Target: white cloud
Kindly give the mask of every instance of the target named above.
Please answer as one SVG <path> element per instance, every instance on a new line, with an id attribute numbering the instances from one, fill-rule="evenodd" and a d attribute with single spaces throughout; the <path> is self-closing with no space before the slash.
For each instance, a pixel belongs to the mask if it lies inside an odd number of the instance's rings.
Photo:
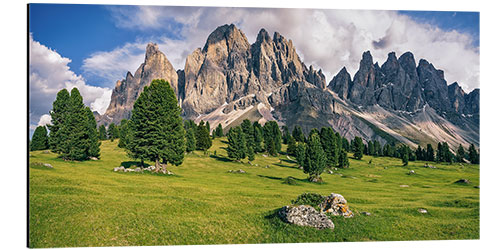
<path id="1" fill-rule="evenodd" d="M 410 50 L 417 61 L 423 58 L 434 64 L 436 68 L 443 69 L 449 84 L 457 80 L 466 92 L 479 87 L 479 49 L 472 46 L 473 40 L 469 35 L 453 31 L 444 31 L 428 24 L 417 23 L 407 16 L 399 14 L 393 11 L 343 10 L 233 8 L 146 6 L 120 6 L 109 8 L 118 27 L 130 29 L 152 30 L 158 33 L 158 36 L 124 45 L 108 52 L 99 52 L 92 55 L 84 61 L 85 72 L 106 78 L 111 82 L 124 78 L 127 71 L 135 70 L 143 60 L 146 43 L 150 41 L 159 43 L 160 48 L 167 56 L 176 69 L 183 69 L 186 56 L 198 47 L 203 47 L 207 37 L 216 27 L 228 23 L 234 23 L 246 34 L 249 42 L 253 43 L 259 30 L 264 27 L 271 34 L 276 31 L 293 41 L 299 54 L 306 64 L 312 64 L 316 68 L 321 68 L 327 77 L 327 83 L 345 65 L 352 76 L 357 70 L 363 51 L 370 50 L 375 60 L 382 64 L 386 59 L 389 52 L 394 51 L 398 56 Z M 175 39 L 165 38 L 164 33 L 177 34 Z"/>
<path id="2" fill-rule="evenodd" d="M 68 65 L 72 60 L 63 57 L 55 51 L 41 44 L 30 35 L 30 58 L 29 75 L 30 101 L 29 114 L 30 124 L 47 124 L 47 119 L 51 117 L 47 114 L 52 107 L 52 104 L 55 99 L 57 92 L 64 88 L 70 90 L 75 87 L 78 88 L 86 105 L 91 107 L 92 111 L 97 111 L 103 113 L 109 104 L 112 90 L 108 88 L 104 88 L 88 85 L 83 77 L 72 72 Z"/>

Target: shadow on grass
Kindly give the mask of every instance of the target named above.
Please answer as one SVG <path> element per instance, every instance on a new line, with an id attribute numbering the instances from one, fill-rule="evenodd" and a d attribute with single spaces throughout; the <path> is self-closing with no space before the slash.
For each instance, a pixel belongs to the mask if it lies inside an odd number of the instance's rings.
<path id="1" fill-rule="evenodd" d="M 125 168 L 129 168 L 133 166 L 140 166 L 141 164 L 141 162 L 135 161 L 125 161 L 123 162 L 122 162 L 120 166 L 124 166 Z M 145 163 L 143 164 L 147 165 L 149 164 Z"/>
<path id="2" fill-rule="evenodd" d="M 280 159 L 284 162 L 286 162 L 292 164 L 296 164 L 296 161 L 291 160 L 287 159 Z"/>
<path id="3" fill-rule="evenodd" d="M 232 160 L 226 157 L 224 157 L 216 155 L 210 155 L 210 158 L 213 158 L 219 161 L 228 162 L 233 162 Z"/>
<path id="4" fill-rule="evenodd" d="M 303 178 L 303 179 L 290 176 L 285 178 L 277 177 L 273 176 L 261 175 L 256 175 L 259 177 L 266 178 L 268 179 L 282 181 L 283 184 L 297 185 L 300 183 L 290 183 L 290 179 L 293 179 L 293 182 L 310 183 L 310 184 L 321 185 L 328 184 L 325 182 L 312 182 L 307 178 Z"/>
<path id="5" fill-rule="evenodd" d="M 221 140 L 221 143 L 228 144 L 228 141 L 226 140 Z"/>
<path id="6" fill-rule="evenodd" d="M 292 169 L 296 169 L 301 170 L 296 167 L 290 166 L 289 166 L 279 163 L 273 163 L 272 165 L 278 166 L 279 167 L 283 167 Z"/>

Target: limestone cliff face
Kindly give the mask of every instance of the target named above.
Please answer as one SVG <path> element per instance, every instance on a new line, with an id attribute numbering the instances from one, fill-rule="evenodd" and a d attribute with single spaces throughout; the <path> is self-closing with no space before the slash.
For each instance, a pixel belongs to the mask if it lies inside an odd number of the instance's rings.
<path id="1" fill-rule="evenodd" d="M 122 119 L 129 119 L 131 115 L 131 111 L 135 101 L 143 90 L 144 86 L 149 85 L 153 79 L 163 79 L 169 82 L 173 89 L 177 93 L 179 89 L 178 82 L 178 75 L 177 73 L 167 58 L 159 49 L 157 44 L 151 43 L 147 45 L 144 64 L 143 62 L 133 75 L 128 71 L 125 79 L 117 81 L 112 93 L 110 105 L 108 107 L 105 113 L 101 117 L 98 124 L 107 124 L 111 123 L 119 124 Z"/>
<path id="2" fill-rule="evenodd" d="M 366 140 L 376 139 L 382 142 L 402 142 L 412 146 L 446 140 L 452 145 L 472 143 L 479 144 L 479 89 L 466 94 L 457 82 L 447 86 L 443 72 L 424 59 L 420 60 L 417 65 L 412 52 L 406 52 L 398 58 L 395 53 L 389 53 L 387 59 L 381 66 L 374 62 L 369 50 L 363 53 L 358 69 L 353 76 L 343 67 L 327 86 L 325 77 L 321 69 L 317 70 L 303 63 L 292 42 L 276 32 L 271 36 L 264 28 L 259 31 L 255 42 L 251 45 L 243 32 L 232 24 L 218 27 L 208 37 L 204 46 L 195 50 L 186 58 L 184 69 L 175 70 L 156 44 L 148 44 L 144 61 L 133 75 L 129 71 L 123 80 L 117 81 L 110 104 L 105 114 L 97 117 L 99 124 L 119 123 L 122 119 L 130 117 L 133 104 L 145 86 L 155 79 L 164 79 L 168 81 L 176 93 L 185 118 L 194 120 L 209 119 L 213 128 L 222 123 L 224 128 L 237 125 L 246 117 L 258 121 L 275 120 L 291 128 L 296 125 L 302 126 L 306 132 L 313 128 L 330 126 L 349 139 L 359 136 Z"/>

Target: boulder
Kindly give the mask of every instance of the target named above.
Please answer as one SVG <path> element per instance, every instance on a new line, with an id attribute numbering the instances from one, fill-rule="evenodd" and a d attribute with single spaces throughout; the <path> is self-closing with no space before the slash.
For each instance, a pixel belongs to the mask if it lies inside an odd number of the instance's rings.
<path id="1" fill-rule="evenodd" d="M 139 172 L 142 173 L 143 172 L 142 168 L 135 168 L 134 170 L 135 172 Z"/>
<path id="2" fill-rule="evenodd" d="M 407 188 L 410 186 L 408 185 L 401 185 L 398 187 Z"/>
<path id="3" fill-rule="evenodd" d="M 45 163 L 42 165 L 48 168 L 53 168 L 53 166 L 51 164 Z"/>
<path id="4" fill-rule="evenodd" d="M 91 157 L 88 159 L 95 161 L 99 160 L 99 159 L 95 157 Z"/>
<path id="5" fill-rule="evenodd" d="M 364 215 L 366 216 L 370 216 L 373 215 L 369 212 L 364 211 L 360 213 Z"/>
<path id="6" fill-rule="evenodd" d="M 410 170 L 408 174 L 409 175 L 413 175 L 417 173 L 413 170 Z"/>
<path id="7" fill-rule="evenodd" d="M 353 212 L 349 210 L 349 205 L 348 207 L 347 202 L 343 196 L 339 194 L 331 193 L 330 195 L 325 197 L 324 201 L 320 204 L 319 203 L 320 210 L 321 212 L 326 213 L 330 213 L 335 216 L 343 216 L 347 218 L 349 218 L 353 216 Z"/>
<path id="8" fill-rule="evenodd" d="M 244 170 L 240 169 L 238 170 L 230 170 L 227 172 L 232 173 L 246 173 Z"/>
<path id="9" fill-rule="evenodd" d="M 418 212 L 423 214 L 427 214 L 428 212 L 426 209 L 420 208 L 419 207 Z"/>
<path id="10" fill-rule="evenodd" d="M 313 207 L 306 205 L 301 205 L 297 206 L 285 206 L 280 209 L 278 213 L 279 217 L 284 221 L 288 223 L 297 225 L 302 226 L 306 226 L 313 227 L 319 229 L 334 229 L 334 225 L 332 221 L 328 217 L 328 216 L 315 210 Z"/>

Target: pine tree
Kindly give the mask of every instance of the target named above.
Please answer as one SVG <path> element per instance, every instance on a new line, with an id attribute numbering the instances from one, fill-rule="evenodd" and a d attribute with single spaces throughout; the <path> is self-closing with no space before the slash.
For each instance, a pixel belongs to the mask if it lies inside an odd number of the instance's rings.
<path id="1" fill-rule="evenodd" d="M 473 164 L 479 164 L 480 162 L 480 157 L 476 149 L 475 148 L 474 144 L 470 144 L 468 151 L 468 153 L 469 161 Z"/>
<path id="2" fill-rule="evenodd" d="M 374 145 L 372 141 L 368 141 L 367 150 L 367 155 L 369 155 L 373 156 L 375 151 Z"/>
<path id="3" fill-rule="evenodd" d="M 305 165 L 306 153 L 306 147 L 304 143 L 302 142 L 298 142 L 297 145 L 295 152 L 296 159 L 299 166 L 303 167 Z"/>
<path id="4" fill-rule="evenodd" d="M 238 127 L 231 128 L 228 133 L 228 145 L 227 149 L 228 157 L 231 159 L 238 161 L 245 158 L 247 150 L 246 145 L 245 136 L 241 128 L 242 127 L 236 126 Z"/>
<path id="5" fill-rule="evenodd" d="M 433 148 L 431 144 L 427 144 L 427 148 L 425 152 L 425 160 L 428 161 L 435 161 L 434 149 Z"/>
<path id="6" fill-rule="evenodd" d="M 208 130 L 210 136 L 211 129 L 209 121 L 208 120 L 205 124 L 207 130 Z"/>
<path id="7" fill-rule="evenodd" d="M 403 166 L 407 166 L 408 165 L 409 157 L 409 147 L 405 145 L 400 145 L 398 149 L 398 153 L 400 157 L 401 161 L 402 159 Z"/>
<path id="8" fill-rule="evenodd" d="M 323 150 L 319 136 L 317 133 L 312 133 L 308 139 L 306 153 L 306 157 L 304 167 L 304 173 L 309 174 L 311 180 L 314 178 L 318 178 L 324 170 L 326 166 L 326 162 L 327 158 Z"/>
<path id="9" fill-rule="evenodd" d="M 442 145 L 444 158 L 444 162 L 451 163 L 453 162 L 454 156 L 452 152 L 450 151 L 449 146 L 445 141 Z"/>
<path id="10" fill-rule="evenodd" d="M 356 136 L 353 141 L 352 143 L 353 145 L 354 158 L 360 160 L 362 159 L 363 155 L 364 148 L 365 146 L 361 138 Z"/>
<path id="11" fill-rule="evenodd" d="M 47 134 L 47 130 L 45 126 L 38 126 L 35 130 L 32 136 L 32 139 L 30 145 L 30 151 L 43 150 L 48 149 L 49 147 L 49 139 Z"/>
<path id="12" fill-rule="evenodd" d="M 456 159 L 457 162 L 463 163 L 465 158 L 465 150 L 461 144 L 460 144 L 457 150 Z"/>
<path id="13" fill-rule="evenodd" d="M 79 161 L 89 159 L 88 151 L 91 144 L 89 137 L 89 132 L 88 128 L 89 124 L 88 119 L 88 114 L 86 113 L 85 106 L 83 103 L 83 99 L 80 94 L 79 90 L 76 88 L 72 88 L 68 108 L 68 112 L 61 128 L 58 132 L 65 140 L 60 142 L 62 146 L 60 151 L 62 159 L 73 160 L 77 160 Z"/>
<path id="14" fill-rule="evenodd" d="M 422 149 L 419 144 L 415 152 L 416 158 L 416 160 L 425 160 L 424 153 L 423 149 Z"/>
<path id="15" fill-rule="evenodd" d="M 87 130 L 89 143 L 89 147 L 87 152 L 87 156 L 90 157 L 100 158 L 100 147 L 101 143 L 99 140 L 99 135 L 97 129 L 97 123 L 94 116 L 93 112 L 91 111 L 89 107 L 85 107 L 85 111 L 87 114 L 87 119 L 88 117 L 87 124 Z"/>
<path id="16" fill-rule="evenodd" d="M 295 126 L 292 132 L 292 136 L 294 137 L 297 142 L 305 142 L 305 137 L 303 133 L 302 128 L 299 126 Z"/>
<path id="17" fill-rule="evenodd" d="M 336 166 L 338 162 L 339 150 L 339 148 L 337 144 L 338 141 L 335 135 L 335 133 L 331 127 L 323 127 L 320 132 L 320 138 L 322 146 L 327 158 L 327 166 L 332 167 Z"/>
<path id="18" fill-rule="evenodd" d="M 295 140 L 294 137 L 291 136 L 289 139 L 288 143 L 287 152 L 288 155 L 295 156 L 296 154 L 295 155 L 297 145 Z"/>
<path id="19" fill-rule="evenodd" d="M 285 125 L 283 126 L 282 127 L 282 132 L 283 130 L 282 134 L 283 144 L 288 144 L 290 139 L 291 135 L 289 132 L 289 130 L 287 126 Z"/>
<path id="20" fill-rule="evenodd" d="M 109 138 L 112 142 L 115 139 L 119 138 L 119 131 L 117 127 L 114 123 L 112 123 L 108 126 L 107 133 L 107 138 Z"/>
<path id="21" fill-rule="evenodd" d="M 99 138 L 100 140 L 104 140 L 108 139 L 107 136 L 107 131 L 105 125 L 101 125 L 99 128 Z"/>
<path id="22" fill-rule="evenodd" d="M 127 148 L 127 146 L 126 146 L 130 140 L 130 135 L 131 135 L 129 123 L 129 120 L 125 119 L 122 119 L 122 120 L 119 127 L 120 132 L 119 135 L 119 142 L 118 147 L 123 148 Z M 100 129 L 102 127 L 101 125 Z"/>
<path id="23" fill-rule="evenodd" d="M 63 142 L 67 140 L 70 135 L 62 134 L 60 132 L 61 128 L 63 127 L 66 120 L 66 116 L 70 113 L 68 112 L 70 99 L 70 93 L 65 89 L 61 89 L 57 94 L 56 100 L 53 102 L 53 106 L 50 112 L 51 120 L 52 125 L 47 125 L 50 131 L 49 142 L 49 146 L 52 151 L 59 154 L 62 150 L 62 146 Z"/>
<path id="24" fill-rule="evenodd" d="M 254 141 L 254 128 L 250 120 L 246 119 L 242 122 L 241 126 L 243 134 L 244 133 L 247 146 L 247 148 L 251 147 L 253 150 L 255 142 Z"/>
<path id="25" fill-rule="evenodd" d="M 218 137 L 223 137 L 223 129 L 221 124 L 219 123 L 215 130 L 215 136 Z"/>
<path id="26" fill-rule="evenodd" d="M 263 140 L 263 133 L 262 128 L 258 122 L 256 126 L 255 122 L 253 126 L 254 128 L 254 148 L 255 152 L 262 152 L 263 150 L 262 144 Z"/>
<path id="27" fill-rule="evenodd" d="M 181 116 L 181 110 L 178 106 L 177 99 L 175 94 L 169 83 L 163 80 L 153 80 L 149 86 L 145 86 L 143 91 L 134 104 L 132 112 L 132 116 L 129 122 L 132 134 L 131 139 L 127 146 L 130 156 L 136 159 L 140 159 L 143 166 L 145 160 L 155 161 L 156 169 L 160 171 L 160 159 L 165 163 L 170 163 L 174 165 L 179 165 L 183 162 L 185 149 L 185 132 Z"/>
<path id="28" fill-rule="evenodd" d="M 208 128 L 205 124 L 203 120 L 201 120 L 197 127 L 196 133 L 196 137 L 197 149 L 200 150 L 205 151 L 209 149 L 211 147 L 212 143 L 209 132 Z"/>
<path id="29" fill-rule="evenodd" d="M 349 166 L 349 162 L 346 149 L 345 151 L 343 148 L 340 152 L 339 157 L 338 163 L 338 167 L 343 168 L 348 168 Z"/>
<path id="30" fill-rule="evenodd" d="M 344 137 L 341 138 L 342 142 L 342 149 L 344 149 L 346 151 L 350 151 L 350 148 L 349 141 Z"/>
<path id="31" fill-rule="evenodd" d="M 188 152 L 189 153 L 194 151 L 195 149 L 196 151 L 196 138 L 194 130 L 194 128 L 188 128 L 188 129 L 186 132 L 186 152 Z"/>
<path id="32" fill-rule="evenodd" d="M 313 128 L 309 133 L 308 138 L 310 138 L 313 134 L 317 134 L 319 137 L 319 133 L 320 133 L 318 129 L 317 128 Z"/>
<path id="33" fill-rule="evenodd" d="M 376 156 L 380 156 L 382 155 L 381 151 L 382 149 L 379 141 L 378 140 L 374 140 L 374 155 Z"/>
<path id="34" fill-rule="evenodd" d="M 248 146 L 247 151 L 247 155 L 248 159 L 250 162 L 255 160 L 255 154 L 254 150 L 252 146 Z"/>
<path id="35" fill-rule="evenodd" d="M 263 129 L 264 131 L 264 138 L 265 148 L 267 152 L 271 155 L 275 156 L 280 152 L 281 148 L 281 132 L 278 125 L 276 121 L 267 121 Z"/>

